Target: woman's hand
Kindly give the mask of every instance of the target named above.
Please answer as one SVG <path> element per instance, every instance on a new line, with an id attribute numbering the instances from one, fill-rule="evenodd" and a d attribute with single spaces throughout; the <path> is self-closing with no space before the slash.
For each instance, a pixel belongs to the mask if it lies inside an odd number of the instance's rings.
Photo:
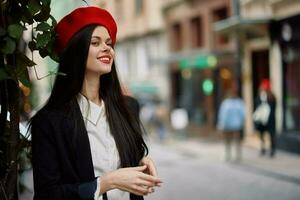
<path id="1" fill-rule="evenodd" d="M 154 191 L 153 187 L 161 183 L 161 181 L 158 177 L 143 173 L 148 167 L 147 165 L 143 165 L 143 166 L 136 167 L 122 168 L 106 174 L 100 178 L 100 193 L 102 194 L 107 191 L 114 189 L 118 189 L 132 193 L 141 196 L 146 195 Z"/>
<path id="2" fill-rule="evenodd" d="M 148 157 L 145 157 L 140 161 L 140 165 L 146 165 L 147 167 L 146 171 L 145 172 L 150 175 L 157 177 L 158 177 L 156 168 L 154 163 L 152 159 Z"/>

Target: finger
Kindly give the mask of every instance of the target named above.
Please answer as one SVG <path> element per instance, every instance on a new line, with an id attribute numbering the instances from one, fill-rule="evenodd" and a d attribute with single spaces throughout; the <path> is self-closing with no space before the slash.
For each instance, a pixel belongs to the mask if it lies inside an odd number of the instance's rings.
<path id="1" fill-rule="evenodd" d="M 130 170 L 139 171 L 142 172 L 143 171 L 148 167 L 145 165 L 141 166 L 133 167 L 121 168 L 124 170 Z"/>
<path id="2" fill-rule="evenodd" d="M 139 176 L 141 179 L 152 182 L 157 183 L 162 183 L 162 182 L 159 177 L 152 176 L 147 174 L 141 173 Z"/>
<path id="3" fill-rule="evenodd" d="M 157 173 L 155 165 L 152 159 L 148 157 L 145 158 L 143 163 L 146 164 L 150 175 L 157 176 Z"/>
<path id="4" fill-rule="evenodd" d="M 156 183 L 148 181 L 142 180 L 141 179 L 136 183 L 139 185 L 145 186 L 148 187 L 152 187 L 156 186 Z"/>
<path id="5" fill-rule="evenodd" d="M 149 191 L 148 187 L 140 186 L 141 185 L 136 185 L 132 188 L 132 192 L 139 195 L 143 196 L 148 194 L 149 192 Z"/>
<path id="6" fill-rule="evenodd" d="M 130 169 L 137 171 L 143 172 L 147 167 L 146 165 L 142 165 L 144 166 L 133 167 Z"/>
<path id="7" fill-rule="evenodd" d="M 149 162 L 148 165 L 148 167 L 150 175 L 155 176 L 157 176 L 157 172 L 155 166 L 153 162 Z"/>
<path id="8" fill-rule="evenodd" d="M 119 187 L 120 190 L 128 192 L 141 196 L 147 195 L 148 193 L 148 187 L 144 187 L 139 185 L 135 185 L 131 186 L 127 186 L 129 187 L 123 186 L 124 187 Z"/>
<path id="9" fill-rule="evenodd" d="M 156 185 L 154 186 L 161 187 L 161 183 L 156 183 Z"/>
<path id="10" fill-rule="evenodd" d="M 153 193 L 155 191 L 153 187 L 149 187 L 151 188 L 148 188 L 148 193 Z"/>
<path id="11" fill-rule="evenodd" d="M 131 189 L 128 189 L 124 190 L 124 191 L 135 194 L 136 195 L 140 196 L 144 196 L 148 194 L 148 192 L 145 192 L 143 193 L 139 191 Z"/>

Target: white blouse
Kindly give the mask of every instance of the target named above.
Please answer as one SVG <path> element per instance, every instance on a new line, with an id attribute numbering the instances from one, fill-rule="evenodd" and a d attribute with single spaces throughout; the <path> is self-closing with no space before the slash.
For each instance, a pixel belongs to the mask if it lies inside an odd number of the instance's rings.
<path id="1" fill-rule="evenodd" d="M 105 111 L 105 106 L 103 100 L 100 106 L 90 101 L 85 97 L 81 94 L 77 95 L 77 100 L 84 120 L 88 135 L 92 157 L 94 171 L 95 177 L 99 176 L 98 181 L 103 174 L 116 170 L 120 167 L 120 160 L 117 148 L 113 137 L 110 132 L 110 130 L 106 116 Z M 107 192 L 107 196 L 109 200 L 118 200 L 129 199 L 129 193 L 122 191 L 118 189 L 114 189 Z M 99 181 L 97 183 L 97 189 L 95 195 L 95 200 L 102 200 L 102 195 L 100 195 L 100 186 Z"/>

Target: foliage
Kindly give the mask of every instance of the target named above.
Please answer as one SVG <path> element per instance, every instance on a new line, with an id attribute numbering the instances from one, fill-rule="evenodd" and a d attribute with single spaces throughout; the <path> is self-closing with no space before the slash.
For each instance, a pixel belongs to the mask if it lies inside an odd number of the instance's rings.
<path id="1" fill-rule="evenodd" d="M 18 111 L 20 98 L 20 84 L 30 88 L 30 82 L 27 67 L 36 67 L 34 61 L 26 56 L 24 47 L 28 46 L 31 51 L 37 50 L 42 57 L 49 56 L 57 62 L 58 58 L 53 51 L 54 33 L 53 28 L 56 24 L 56 21 L 50 13 L 50 6 L 51 0 L 1 0 L 0 31 L 0 103 L 1 107 L 0 120 L 0 199 L 17 199 L 17 173 L 22 170 L 22 158 L 26 148 L 30 146 L 30 144 L 26 137 L 22 137 L 19 131 L 19 124 L 20 112 Z M 24 41 L 23 36 L 25 31 L 29 31 L 31 35 L 31 41 Z M 10 113 L 10 120 L 7 120 L 8 113 Z"/>

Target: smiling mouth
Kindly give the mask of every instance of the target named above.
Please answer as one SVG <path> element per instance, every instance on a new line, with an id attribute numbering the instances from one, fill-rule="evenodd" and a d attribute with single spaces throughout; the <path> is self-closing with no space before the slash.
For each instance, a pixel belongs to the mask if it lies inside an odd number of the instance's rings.
<path id="1" fill-rule="evenodd" d="M 112 60 L 110 56 L 103 56 L 96 58 L 101 62 L 107 64 L 109 64 L 111 61 Z"/>

